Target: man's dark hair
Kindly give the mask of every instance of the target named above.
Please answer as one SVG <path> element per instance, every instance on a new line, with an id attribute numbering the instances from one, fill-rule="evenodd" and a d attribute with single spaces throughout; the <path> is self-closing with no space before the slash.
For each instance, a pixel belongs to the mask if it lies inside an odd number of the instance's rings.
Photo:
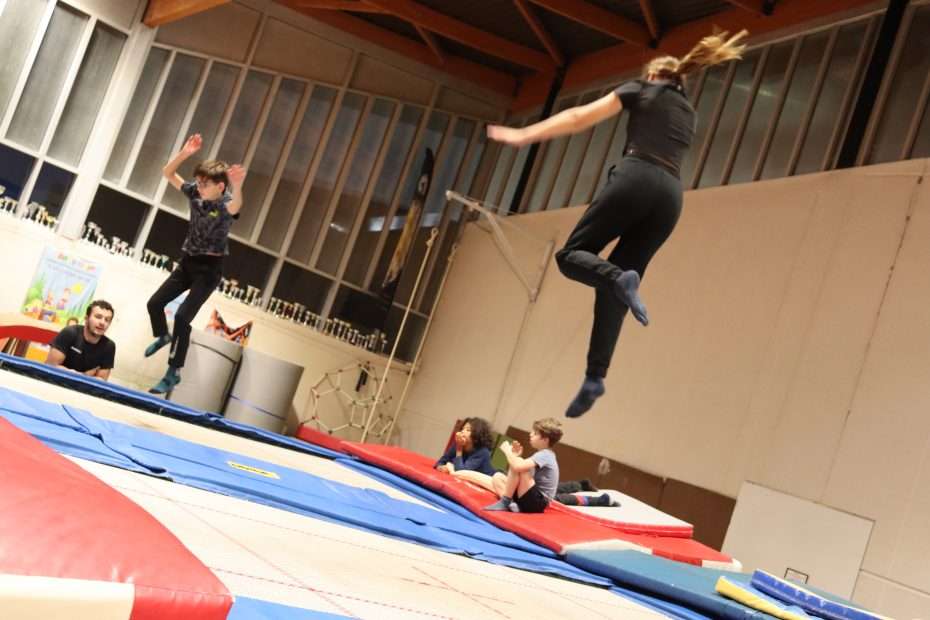
<path id="1" fill-rule="evenodd" d="M 87 309 L 86 313 L 86 317 L 90 317 L 93 310 L 93 308 L 97 307 L 102 309 L 111 313 L 111 317 L 116 314 L 113 307 L 108 301 L 98 299 L 91 302 Z"/>

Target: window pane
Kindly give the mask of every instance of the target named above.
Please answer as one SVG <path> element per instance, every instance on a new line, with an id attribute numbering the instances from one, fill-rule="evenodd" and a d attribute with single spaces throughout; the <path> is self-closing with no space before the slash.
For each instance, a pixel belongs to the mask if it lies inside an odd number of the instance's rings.
<path id="1" fill-rule="evenodd" d="M 289 263 L 285 263 L 277 280 L 272 296 L 287 302 L 304 304 L 310 311 L 318 314 L 322 312 L 332 281 L 324 277 Z"/>
<path id="2" fill-rule="evenodd" d="M 209 153 L 214 145 L 223 115 L 228 106 L 236 80 L 240 72 L 240 68 L 220 63 L 214 63 L 202 91 L 188 130 L 188 134 L 201 133 L 203 144 L 200 151 L 201 157 L 190 158 L 181 164 L 177 173 L 188 181 L 192 179 L 194 169 L 202 159 L 203 154 Z M 177 211 L 187 213 L 188 201 L 181 192 L 168 189 L 162 198 L 162 203 Z"/>
<path id="3" fill-rule="evenodd" d="M 469 161 L 465 162 L 454 187 L 455 191 L 466 196 L 470 196 L 473 184 L 482 158 L 486 150 L 487 144 L 487 135 L 485 131 L 479 130 L 475 144 L 471 155 Z M 461 212 L 464 207 L 461 203 L 454 201 L 447 207 L 451 209 L 450 216 L 452 220 L 457 221 L 461 216 Z"/>
<path id="4" fill-rule="evenodd" d="M 8 212 L 14 210 L 17 206 L 9 201 L 19 202 L 23 187 L 27 181 L 35 162 L 34 158 L 4 145 L 0 144 L 0 210 Z"/>
<path id="5" fill-rule="evenodd" d="M 321 134 L 329 117 L 336 94 L 335 89 L 319 86 L 315 86 L 283 172 L 260 234 L 259 243 L 263 246 L 276 251 L 280 250 L 292 217 L 311 162 L 318 149 Z"/>
<path id="6" fill-rule="evenodd" d="M 49 215 L 57 217 L 60 213 L 74 180 L 74 174 L 45 162 L 40 172 L 30 198 L 29 214 L 38 206 L 44 207 Z"/>
<path id="7" fill-rule="evenodd" d="M 436 258 L 429 282 L 421 285 L 426 287 L 419 306 L 422 312 L 430 313 L 443 275 L 448 266 L 448 258 L 452 245 L 457 241 L 462 222 L 463 205 L 456 201 L 449 204 L 450 213 L 448 225 L 440 247 L 435 250 Z M 478 169 L 479 164 L 487 144 L 486 132 L 480 131 L 470 160 L 465 163 L 455 188 L 457 192 L 468 195 Z"/>
<path id="8" fill-rule="evenodd" d="M 406 221 L 406 216 L 425 157 L 426 149 L 432 149 L 436 154 L 449 122 L 449 116 L 443 113 L 434 111 L 431 115 L 427 125 L 425 133 L 420 143 L 416 146 L 417 152 L 411 165 L 407 170 L 403 188 L 400 197 L 397 211 L 391 222 L 388 234 L 371 285 L 372 291 L 379 291 Z M 434 172 L 439 169 L 440 162 L 434 162 Z M 408 259 L 405 271 L 410 268 L 411 263 Z"/>
<path id="9" fill-rule="evenodd" d="M 930 70 L 930 4 L 915 8 L 912 20 L 882 112 L 882 116 L 871 151 L 867 159 L 868 163 L 877 163 L 898 160 L 914 115 L 916 94 L 920 92 Z"/>
<path id="10" fill-rule="evenodd" d="M 567 203 L 572 206 L 586 204 L 590 201 L 597 185 L 600 180 L 600 175 L 618 123 L 624 115 L 620 114 L 601 122 L 594 128 L 591 140 L 585 153 L 575 186 Z"/>
<path id="11" fill-rule="evenodd" d="M 268 278 L 276 259 L 272 256 L 252 247 L 230 239 L 229 244 L 229 254 L 224 261 L 223 270 L 223 276 L 229 280 L 237 280 L 239 288 L 244 290 L 249 285 L 262 289 L 266 286 Z"/>
<path id="12" fill-rule="evenodd" d="M 447 203 L 445 195 L 446 191 L 453 188 L 457 180 L 464 156 L 475 130 L 475 122 L 468 119 L 459 119 L 455 125 L 442 161 L 438 164 L 427 199 L 423 218 L 420 225 L 423 228 L 432 228 L 440 223 L 443 210 Z"/>
<path id="13" fill-rule="evenodd" d="M 799 59 L 793 74 L 770 149 L 767 155 L 761 178 L 765 179 L 782 177 L 787 174 L 792 151 L 797 141 L 800 126 L 809 108 L 813 86 L 822 61 L 829 33 L 825 31 L 804 38 Z"/>
<path id="14" fill-rule="evenodd" d="M 38 29 L 39 24 L 47 6 L 47 0 L 7 0 L 5 7 L 0 2 L 0 41 L 3 41 L 4 54 L 3 60 L 0 64 L 0 118 L 4 118 L 10 98 L 22 71 L 25 60 Z"/>
<path id="15" fill-rule="evenodd" d="M 191 101 L 196 85 L 205 65 L 205 60 L 182 54 L 176 56 L 137 158 L 128 183 L 129 188 L 142 195 L 153 196 L 162 177 L 162 168 L 171 156 L 183 120 Z"/>
<path id="16" fill-rule="evenodd" d="M 169 56 L 169 52 L 160 48 L 152 48 L 147 58 L 113 149 L 104 174 L 105 178 L 115 183 L 119 182 L 134 142 L 140 129 L 147 109 L 154 93 L 159 78 Z"/>
<path id="17" fill-rule="evenodd" d="M 486 193 L 485 199 L 491 206 L 500 206 L 502 201 L 500 201 L 505 182 L 509 177 L 510 170 L 512 169 L 517 151 L 514 147 L 497 144 L 498 154 L 492 175 Z"/>
<path id="18" fill-rule="evenodd" d="M 237 100 L 235 109 L 228 125 L 217 159 L 233 164 L 240 164 L 245 157 L 249 142 L 257 125 L 258 119 L 272 82 L 272 75 L 256 71 L 249 71 Z"/>
<path id="19" fill-rule="evenodd" d="M 770 125 L 775 108 L 782 90 L 783 81 L 790 59 L 793 46 L 793 42 L 785 42 L 771 48 L 764 68 L 764 72 L 757 92 L 749 118 L 728 183 L 738 183 L 752 180 L 753 172 L 761 149 Z"/>
<path id="20" fill-rule="evenodd" d="M 99 24 L 94 31 L 73 88 L 70 94 L 49 150 L 50 155 L 65 163 L 77 165 L 83 154 L 85 147 L 124 44 L 126 37 L 122 34 Z"/>
<path id="21" fill-rule="evenodd" d="M 444 192 L 452 187 L 462 163 L 463 158 L 474 129 L 474 122 L 466 119 L 460 119 L 456 124 L 443 160 L 438 165 L 427 200 L 425 210 L 408 259 L 408 264 L 417 267 L 408 269 L 403 273 L 397 292 L 396 300 L 405 304 L 415 282 L 417 272 L 426 252 L 426 243 L 433 228 L 441 225 L 443 209 L 447 203 Z M 440 247 L 433 246 L 431 260 L 432 261 Z M 421 288 L 429 283 L 425 280 L 421 282 Z"/>
<path id="22" fill-rule="evenodd" d="M 738 64 L 732 82 L 727 92 L 723 111 L 713 136 L 711 146 L 701 176 L 699 187 L 715 186 L 720 184 L 726 161 L 736 136 L 738 126 L 744 112 L 751 93 L 755 71 L 760 55 L 759 51 L 752 51 Z"/>
<path id="23" fill-rule="evenodd" d="M 823 85 L 818 97 L 813 117 L 804 142 L 800 158 L 795 170 L 796 175 L 820 170 L 835 128 L 845 126 L 848 119 L 848 109 L 843 117 L 843 99 L 850 84 L 858 84 L 861 75 L 856 73 L 856 61 L 866 37 L 868 20 L 857 23 L 847 25 L 840 29 Z"/>
<path id="24" fill-rule="evenodd" d="M 504 214 L 509 213 L 511 208 L 519 208 L 519 205 L 512 205 L 515 196 L 518 183 L 521 176 L 529 153 L 530 145 L 519 148 L 515 156 L 503 193 L 500 198 L 499 213 Z M 526 197 L 526 189 L 524 195 L 524 200 Z"/>
<path id="25" fill-rule="evenodd" d="M 309 194 L 303 209 L 296 233 L 288 250 L 289 257 L 300 262 L 305 263 L 309 261 L 324 217 L 328 208 L 334 187 L 356 129 L 367 98 L 357 93 L 347 92 L 344 97 Z"/>
<path id="26" fill-rule="evenodd" d="M 160 210 L 156 215 L 144 247 L 159 255 L 164 255 L 175 261 L 179 261 L 181 257 L 181 247 L 188 231 L 188 221 L 182 218 Z M 170 262 L 167 267 L 170 271 Z"/>
<path id="27" fill-rule="evenodd" d="M 720 97 L 727 71 L 726 65 L 719 65 L 707 70 L 701 95 L 696 110 L 696 127 L 694 139 L 691 147 L 686 154 L 682 164 L 682 181 L 685 188 L 691 187 L 693 173 L 705 141 L 712 118 Z"/>
<path id="28" fill-rule="evenodd" d="M 404 327 L 404 333 L 401 335 L 396 355 L 400 359 L 408 362 L 412 362 L 421 338 L 425 330 L 426 319 L 411 312 Z M 388 317 L 386 330 L 388 347 L 388 353 L 397 338 L 404 310 L 396 305 L 391 307 Z"/>
<path id="29" fill-rule="evenodd" d="M 57 101 L 62 91 L 70 64 L 76 53 L 87 17 L 60 4 L 55 10 L 13 118 L 8 134 L 9 139 L 38 150 L 47 130 Z"/>
<path id="30" fill-rule="evenodd" d="M 545 148 L 540 147 L 536 162 L 537 172 L 535 176 L 534 186 L 528 202 L 526 212 L 532 212 L 545 209 L 556 177 L 569 141 L 569 136 L 561 136 L 545 143 Z M 510 176 L 502 207 L 509 209 L 515 193 L 516 185 L 523 168 L 530 146 L 521 147 L 515 167 Z M 558 113 L 574 105 L 576 100 L 571 98 L 560 101 L 553 113 Z"/>
<path id="31" fill-rule="evenodd" d="M 551 193 L 544 209 L 556 209 L 574 205 L 569 202 L 569 196 L 578 177 L 583 158 L 593 135 L 593 127 L 582 132 L 568 137 L 568 143 L 563 160 L 557 172 L 557 177 Z M 595 100 L 599 93 L 591 91 L 580 98 L 579 105 L 587 104 Z"/>
<path id="32" fill-rule="evenodd" d="M 435 248 L 436 258 L 430 280 L 420 285 L 426 287 L 419 307 L 422 312 L 427 314 L 431 312 L 442 278 L 449 266 L 448 260 L 452 245 L 456 242 L 462 222 L 460 217 L 450 221 L 446 232 L 439 247 Z"/>
<path id="33" fill-rule="evenodd" d="M 922 119 L 911 155 L 912 158 L 923 158 L 930 157 L 930 105 L 928 105 L 924 112 Z"/>
<path id="34" fill-rule="evenodd" d="M 243 207 L 239 219 L 234 222 L 232 232 L 244 238 L 250 238 L 264 201 L 276 167 L 281 156 L 285 141 L 294 121 L 297 110 L 304 93 L 306 85 L 298 80 L 284 79 L 281 83 L 264 127 L 261 138 L 248 168 L 248 172 L 243 188 Z"/>
<path id="35" fill-rule="evenodd" d="M 317 268 L 321 271 L 333 274 L 337 272 L 348 238 L 351 233 L 377 157 L 385 137 L 386 132 L 396 105 L 388 101 L 379 99 L 374 104 L 367 118 L 345 182 L 342 189 L 317 262 Z"/>
<path id="36" fill-rule="evenodd" d="M 367 333 L 384 329 L 388 311 L 388 306 L 377 297 L 342 285 L 336 293 L 330 317 L 349 322 L 353 328 Z"/>
<path id="37" fill-rule="evenodd" d="M 134 246 L 142 224 L 151 206 L 105 186 L 99 186 L 87 218 L 87 222 L 93 222 L 101 226 L 101 230 L 104 237 L 109 238 L 116 236 Z"/>
<path id="38" fill-rule="evenodd" d="M 408 105 L 401 111 L 401 116 L 390 140 L 386 157 L 376 184 L 344 275 L 344 279 L 362 287 L 386 218 L 399 183 L 404 163 L 409 154 L 423 112 L 420 108 Z"/>

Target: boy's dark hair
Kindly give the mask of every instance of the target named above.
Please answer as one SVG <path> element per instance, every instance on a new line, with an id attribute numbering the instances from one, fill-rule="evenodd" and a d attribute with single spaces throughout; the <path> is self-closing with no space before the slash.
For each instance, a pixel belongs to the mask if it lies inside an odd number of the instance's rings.
<path id="1" fill-rule="evenodd" d="M 230 187 L 228 175 L 229 165 L 225 162 L 217 160 L 209 160 L 200 163 L 194 170 L 194 177 L 206 179 L 215 183 L 224 183 L 224 190 Z"/>
<path id="2" fill-rule="evenodd" d="M 113 306 L 108 302 L 102 299 L 98 299 L 91 302 L 87 309 L 86 313 L 86 317 L 89 317 L 95 307 L 101 308 L 103 310 L 111 312 L 111 319 L 115 312 Z"/>
<path id="3" fill-rule="evenodd" d="M 493 434 L 489 422 L 479 417 L 465 419 L 465 423 L 470 424 L 471 428 L 471 435 L 472 443 L 475 449 L 486 448 L 491 449 L 493 446 Z"/>
<path id="4" fill-rule="evenodd" d="M 560 422 L 554 418 L 544 418 L 533 423 L 533 430 L 549 440 L 550 448 L 559 442 L 563 435 Z"/>

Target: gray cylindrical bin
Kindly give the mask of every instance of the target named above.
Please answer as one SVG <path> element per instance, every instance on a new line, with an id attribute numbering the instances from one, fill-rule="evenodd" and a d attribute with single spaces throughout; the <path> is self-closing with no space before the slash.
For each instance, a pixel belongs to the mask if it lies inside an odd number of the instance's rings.
<path id="1" fill-rule="evenodd" d="M 224 415 L 229 420 L 244 423 L 274 432 L 282 432 L 297 388 L 303 372 L 303 367 L 247 348 L 243 352 L 239 371 L 229 397 Z"/>
<path id="2" fill-rule="evenodd" d="M 242 355 L 242 346 L 201 330 L 193 330 L 185 365 L 181 372 L 182 382 L 170 393 L 170 400 L 200 410 L 218 413 L 222 412 L 238 365 Z"/>

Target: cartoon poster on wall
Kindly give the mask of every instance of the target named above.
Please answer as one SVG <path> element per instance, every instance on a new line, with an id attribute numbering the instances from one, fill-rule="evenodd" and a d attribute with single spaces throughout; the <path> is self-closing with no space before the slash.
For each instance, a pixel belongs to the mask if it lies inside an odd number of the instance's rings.
<path id="1" fill-rule="evenodd" d="M 49 247 L 44 251 L 27 292 L 21 311 L 25 315 L 63 327 L 68 324 L 81 323 L 94 296 L 101 270 L 100 265 L 69 252 Z"/>

